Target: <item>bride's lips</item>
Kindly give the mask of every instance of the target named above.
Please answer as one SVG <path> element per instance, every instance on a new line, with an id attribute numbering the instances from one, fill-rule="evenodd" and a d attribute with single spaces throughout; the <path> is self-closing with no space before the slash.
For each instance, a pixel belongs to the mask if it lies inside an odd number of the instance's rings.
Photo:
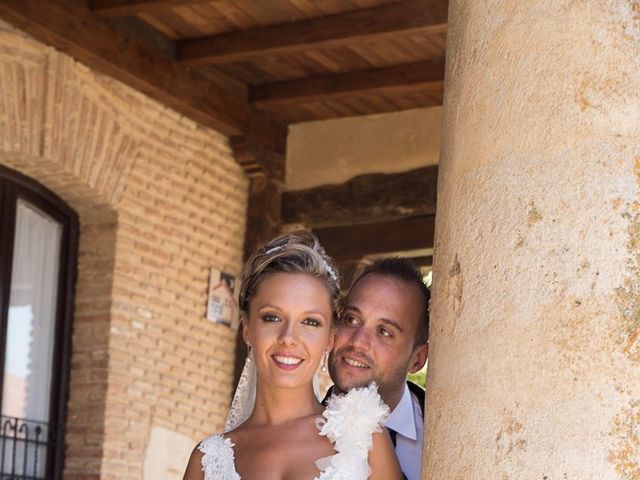
<path id="1" fill-rule="evenodd" d="M 303 360 L 302 358 L 296 356 L 285 354 L 273 354 L 272 357 L 276 366 L 284 370 L 294 370 L 302 364 Z"/>

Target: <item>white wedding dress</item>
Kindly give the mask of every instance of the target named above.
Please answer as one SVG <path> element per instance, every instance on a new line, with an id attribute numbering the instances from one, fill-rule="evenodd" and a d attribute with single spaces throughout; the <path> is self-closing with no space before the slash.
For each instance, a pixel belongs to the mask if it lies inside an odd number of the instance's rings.
<path id="1" fill-rule="evenodd" d="M 371 472 L 368 463 L 368 453 L 372 445 L 372 433 L 381 431 L 390 410 L 380 398 L 376 386 L 373 384 L 368 387 L 354 389 L 344 395 L 335 395 L 331 397 L 321 419 L 317 422 L 320 435 L 326 436 L 333 444 L 337 454 L 317 460 L 316 464 L 321 472 L 314 480 L 366 480 Z M 222 435 L 213 435 L 201 442 L 198 448 L 203 453 L 202 464 L 205 480 L 242 480 L 235 468 L 233 443 Z"/>

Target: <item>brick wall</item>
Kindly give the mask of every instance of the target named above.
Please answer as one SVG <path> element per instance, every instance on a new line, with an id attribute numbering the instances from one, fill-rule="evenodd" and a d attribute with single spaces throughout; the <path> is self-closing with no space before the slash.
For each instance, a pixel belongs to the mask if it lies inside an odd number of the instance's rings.
<path id="1" fill-rule="evenodd" d="M 7 25 L 0 23 L 0 163 L 32 177 L 62 197 L 78 212 L 80 219 L 79 270 L 75 309 L 65 479 L 95 478 L 112 479 L 179 478 L 193 440 L 220 429 L 230 400 L 235 333 L 204 321 L 208 270 L 212 265 L 238 275 L 241 268 L 248 184 L 232 157 L 225 136 L 200 126 L 110 78 L 94 73 L 69 57 L 39 43 Z M 172 459 L 163 458 L 150 444 L 177 446 Z"/>

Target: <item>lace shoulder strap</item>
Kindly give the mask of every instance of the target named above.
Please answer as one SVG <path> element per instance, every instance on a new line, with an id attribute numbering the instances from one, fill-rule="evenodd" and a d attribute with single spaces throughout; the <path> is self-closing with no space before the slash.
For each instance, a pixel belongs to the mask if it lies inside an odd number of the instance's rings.
<path id="1" fill-rule="evenodd" d="M 241 480 L 241 479 L 235 468 L 234 457 L 233 444 L 229 438 L 224 439 L 222 435 L 212 435 L 204 440 L 199 444 L 198 449 L 204 454 L 202 458 L 202 469 L 204 473 L 204 480 Z"/>
<path id="2" fill-rule="evenodd" d="M 389 412 L 388 406 L 383 402 L 378 393 L 376 384 L 372 383 L 367 387 L 353 389 L 345 395 L 333 395 L 329 400 L 322 419 L 317 421 L 320 434 L 326 436 L 332 442 L 337 453 L 330 457 L 320 460 L 318 464 L 319 468 L 326 467 L 317 480 L 366 480 L 370 473 L 370 467 L 368 463 L 368 453 L 372 446 L 372 433 L 381 431 Z"/>

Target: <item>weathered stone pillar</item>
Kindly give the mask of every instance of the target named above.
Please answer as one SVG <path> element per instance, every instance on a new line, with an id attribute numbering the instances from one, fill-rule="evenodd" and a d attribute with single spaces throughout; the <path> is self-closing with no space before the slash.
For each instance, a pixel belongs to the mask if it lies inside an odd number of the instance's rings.
<path id="1" fill-rule="evenodd" d="M 540 1 L 450 0 L 446 95 L 436 231 L 434 286 L 423 479 L 534 480 L 640 479 L 640 4 L 638 0 Z"/>

